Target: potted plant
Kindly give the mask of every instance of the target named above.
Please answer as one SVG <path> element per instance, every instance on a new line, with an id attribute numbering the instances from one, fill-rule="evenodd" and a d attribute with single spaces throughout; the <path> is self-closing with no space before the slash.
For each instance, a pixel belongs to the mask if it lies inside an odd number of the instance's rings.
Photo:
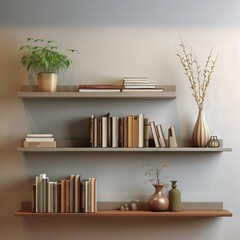
<path id="1" fill-rule="evenodd" d="M 56 41 L 40 39 L 31 38 L 27 38 L 28 44 L 20 47 L 20 51 L 25 50 L 24 56 L 21 58 L 21 62 L 24 67 L 26 67 L 27 71 L 32 71 L 38 74 L 38 79 L 39 91 L 53 92 L 56 91 L 57 85 L 57 75 L 61 70 L 64 71 L 68 69 L 72 63 L 72 61 L 65 52 L 67 52 L 78 53 L 76 49 L 66 49 L 64 52 L 60 51 L 60 47 L 58 45 Z"/>

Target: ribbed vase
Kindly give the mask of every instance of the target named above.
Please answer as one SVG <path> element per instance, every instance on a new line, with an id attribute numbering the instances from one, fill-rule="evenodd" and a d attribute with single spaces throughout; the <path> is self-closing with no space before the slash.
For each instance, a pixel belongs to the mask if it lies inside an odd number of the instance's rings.
<path id="1" fill-rule="evenodd" d="M 210 138 L 210 136 L 208 126 L 205 119 L 203 109 L 201 108 L 199 108 L 198 116 L 195 125 L 193 132 L 193 137 L 192 135 L 193 141 L 195 146 L 200 147 L 207 147 L 208 142 Z"/>

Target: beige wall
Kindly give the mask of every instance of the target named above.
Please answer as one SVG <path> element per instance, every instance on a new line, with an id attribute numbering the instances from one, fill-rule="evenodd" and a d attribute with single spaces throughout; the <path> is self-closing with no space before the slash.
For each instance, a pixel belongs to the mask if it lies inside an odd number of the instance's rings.
<path id="1" fill-rule="evenodd" d="M 0 27 L 0 59 L 1 63 L 0 116 L 0 240 L 59 239 L 116 239 L 153 239 L 160 238 L 173 240 L 177 239 L 214 240 L 237 239 L 240 235 L 238 224 L 240 219 L 239 209 L 240 195 L 238 188 L 238 176 L 240 165 L 238 161 L 240 153 L 238 149 L 240 126 L 239 128 L 240 116 L 238 109 L 239 99 L 239 84 L 240 32 L 232 22 L 225 25 L 179 25 L 155 24 L 143 25 L 111 24 L 67 26 L 61 21 L 59 25 L 23 24 L 15 24 L 4 22 Z M 217 154 L 175 153 L 164 154 L 130 153 L 71 153 L 58 154 L 34 153 L 24 154 L 15 151 L 21 140 L 28 132 L 53 132 L 56 138 L 78 138 L 86 135 L 86 118 L 91 114 L 104 114 L 109 111 L 114 115 L 122 115 L 144 113 L 151 119 L 162 124 L 165 132 L 170 125 L 175 125 L 178 138 L 190 138 L 197 113 L 197 109 L 187 80 L 175 54 L 175 48 L 179 42 L 178 33 L 194 49 L 198 59 L 203 64 L 212 46 L 219 55 L 216 70 L 208 90 L 205 106 L 205 114 L 212 134 L 224 139 L 224 146 L 233 147 L 233 152 Z M 183 201 L 223 201 L 225 208 L 233 212 L 233 218 L 211 219 L 142 219 L 137 218 L 123 219 L 113 218 L 85 219 L 68 217 L 64 218 L 17 218 L 13 216 L 15 211 L 21 208 L 21 202 L 30 201 L 31 197 L 30 189 L 35 175 L 45 172 L 55 180 L 73 173 L 80 173 L 84 178 L 95 176 L 98 180 L 98 201 L 129 201 L 133 199 L 147 200 L 153 189 L 150 184 L 146 185 L 142 165 L 146 163 L 157 163 L 161 160 L 166 161 L 169 165 L 164 174 L 179 180 Z M 23 101 L 16 97 L 19 86 L 29 82 L 28 74 L 19 62 L 20 56 L 19 48 L 29 36 L 55 39 L 64 46 L 78 49 L 80 54 L 73 57 L 74 64 L 70 70 L 60 76 L 60 84 L 98 83 L 115 81 L 126 75 L 146 75 L 158 84 L 177 84 L 177 99 L 172 101 L 116 100 L 110 102 L 106 100 L 63 100 Z M 193 23 L 195 18 L 192 12 Z"/>

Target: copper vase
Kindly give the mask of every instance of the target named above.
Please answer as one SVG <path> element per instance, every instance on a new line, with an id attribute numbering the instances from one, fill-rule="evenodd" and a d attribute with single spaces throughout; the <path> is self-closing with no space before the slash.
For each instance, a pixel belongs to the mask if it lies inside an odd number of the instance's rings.
<path id="1" fill-rule="evenodd" d="M 164 184 L 153 184 L 154 188 L 155 188 L 155 192 L 150 198 L 148 202 L 149 203 L 149 207 L 150 211 L 156 211 L 161 212 L 159 211 L 164 211 L 168 210 L 169 206 L 169 201 L 168 197 L 164 194 L 162 190 L 163 190 Z"/>

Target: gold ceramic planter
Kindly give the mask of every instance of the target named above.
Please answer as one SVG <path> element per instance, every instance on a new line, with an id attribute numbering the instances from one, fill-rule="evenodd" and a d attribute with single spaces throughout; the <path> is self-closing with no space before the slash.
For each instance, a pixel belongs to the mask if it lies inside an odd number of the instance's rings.
<path id="1" fill-rule="evenodd" d="M 55 73 L 38 73 L 38 83 L 39 91 L 44 92 L 56 92 L 57 88 L 57 74 Z"/>

